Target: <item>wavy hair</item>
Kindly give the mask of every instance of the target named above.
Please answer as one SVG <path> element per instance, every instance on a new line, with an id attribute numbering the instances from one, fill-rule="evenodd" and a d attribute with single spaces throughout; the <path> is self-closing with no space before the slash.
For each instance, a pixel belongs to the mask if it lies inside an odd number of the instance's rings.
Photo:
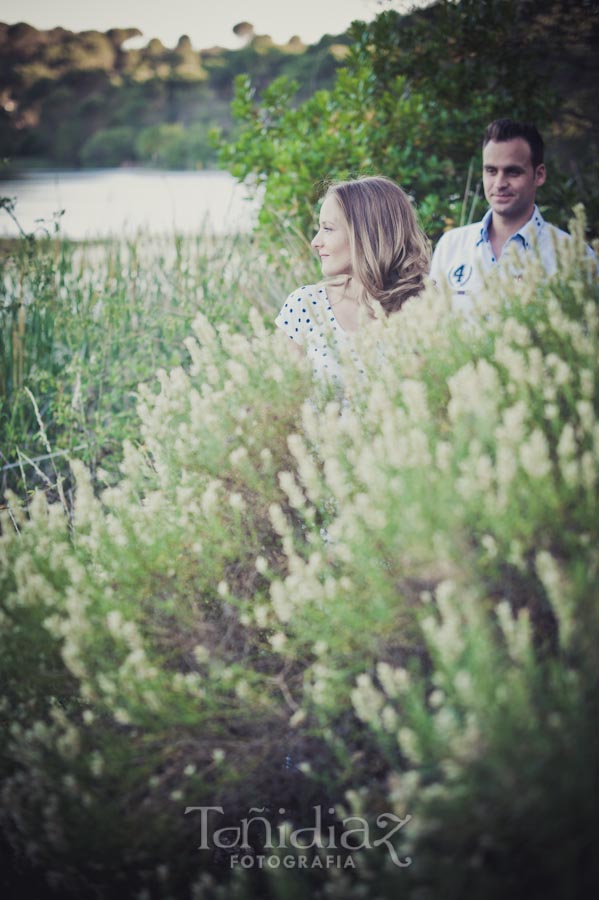
<path id="1" fill-rule="evenodd" d="M 430 263 L 430 243 L 421 228 L 409 197 L 395 182 L 385 176 L 364 176 L 356 179 L 330 184 L 324 196 L 334 196 L 339 203 L 348 226 L 352 274 L 362 290 L 361 300 L 372 314 L 379 304 L 386 315 L 398 311 L 408 299 L 421 292 Z"/>

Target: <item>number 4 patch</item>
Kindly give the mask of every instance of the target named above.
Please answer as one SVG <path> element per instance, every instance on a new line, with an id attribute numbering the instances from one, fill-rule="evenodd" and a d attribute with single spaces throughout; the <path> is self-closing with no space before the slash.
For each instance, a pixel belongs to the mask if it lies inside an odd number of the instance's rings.
<path id="1" fill-rule="evenodd" d="M 472 274 L 473 270 L 472 266 L 468 264 L 463 263 L 451 269 L 448 274 L 448 278 L 451 286 L 455 288 L 463 288 L 469 280 Z"/>

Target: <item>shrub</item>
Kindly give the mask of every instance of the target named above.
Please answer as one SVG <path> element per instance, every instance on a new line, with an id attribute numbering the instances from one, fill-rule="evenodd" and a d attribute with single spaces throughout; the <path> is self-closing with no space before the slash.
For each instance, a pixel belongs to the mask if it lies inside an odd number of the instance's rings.
<path id="1" fill-rule="evenodd" d="M 140 439 L 125 446 L 119 481 L 95 498 L 83 466 L 76 463 L 77 491 L 70 517 L 38 495 L 26 514 L 12 498 L 0 544 L 3 711 L 11 724 L 3 761 L 3 827 L 14 848 L 31 864 L 49 870 L 63 897 L 93 888 L 101 896 L 130 896 L 143 888 L 162 897 L 341 896 L 419 897 L 590 896 L 599 876 L 592 853 L 597 610 L 597 346 L 599 331 L 596 260 L 586 255 L 580 217 L 551 280 L 533 267 L 522 282 L 498 276 L 480 293 L 470 319 L 451 312 L 450 297 L 430 289 L 390 320 L 372 324 L 357 341 L 364 377 L 347 359 L 345 400 L 312 389 L 306 367 L 292 365 L 283 342 L 271 336 L 257 315 L 247 336 L 198 316 L 186 345 L 191 363 L 160 374 L 158 392 L 147 385 L 139 390 Z M 400 868 L 387 845 L 354 851 L 356 870 L 235 872 L 208 852 L 198 853 L 186 805 L 222 805 L 234 824 L 252 806 L 284 809 L 293 827 L 304 826 L 311 806 L 324 801 L 375 825 L 395 816 L 406 823 L 392 846 Z M 282 769 L 286 757 L 304 773 Z"/>
<path id="2" fill-rule="evenodd" d="M 180 122 L 170 124 L 162 124 L 151 126 L 142 130 L 137 139 L 136 146 L 140 159 L 150 162 L 156 165 L 161 165 L 176 169 L 184 167 L 184 146 L 185 128 Z"/>
<path id="3" fill-rule="evenodd" d="M 58 238 L 16 241 L 4 262 L 0 291 L 0 442 L 4 459 L 2 494 L 7 486 L 21 492 L 54 475 L 49 461 L 39 461 L 37 475 L 28 460 L 46 456 L 48 443 L 54 452 L 78 450 L 94 472 L 99 465 L 113 474 L 124 438 L 136 438 L 138 428 L 134 413 L 136 384 L 153 377 L 157 368 L 180 365 L 186 356 L 183 343 L 200 308 L 211 321 L 229 322 L 242 332 L 248 329 L 248 312 L 251 306 L 270 316 L 273 306 L 289 292 L 282 277 L 289 278 L 290 257 L 281 252 L 281 270 L 264 283 L 262 265 L 248 235 L 215 238 L 207 233 L 192 237 L 153 238 L 142 235 L 125 243 L 114 241 L 80 246 Z M 31 396 L 36 399 L 45 436 L 42 440 Z M 56 459 L 59 472 L 66 476 L 65 466 Z"/>
<path id="4" fill-rule="evenodd" d="M 389 9 L 368 22 L 354 22 L 349 32 L 352 45 L 331 89 L 318 91 L 301 103 L 296 102 L 298 84 L 284 77 L 273 81 L 263 90 L 245 74 L 238 75 L 232 111 L 238 127 L 233 140 L 222 141 L 220 162 L 240 179 L 265 187 L 265 202 L 260 219 L 267 242 L 277 235 L 282 220 L 296 223 L 306 234 L 315 221 L 315 204 L 324 181 L 366 174 L 383 174 L 398 181 L 414 198 L 426 231 L 434 241 L 445 231 L 482 213 L 480 182 L 480 143 L 486 124 L 502 115 L 535 121 L 548 140 L 550 177 L 539 198 L 557 224 L 564 226 L 573 203 L 581 200 L 589 210 L 590 234 L 597 235 L 595 153 L 586 154 L 586 145 L 593 147 L 591 108 L 586 106 L 585 89 L 572 88 L 578 79 L 581 56 L 592 58 L 592 25 L 577 34 L 570 30 L 573 15 L 559 1 L 522 3 L 512 0 L 481 4 L 478 0 L 442 0 L 407 17 Z M 547 78 L 545 59 L 563 55 L 563 69 L 552 78 Z M 563 107 L 562 119 L 556 123 L 556 109 Z"/>
<path id="5" fill-rule="evenodd" d="M 98 130 L 85 143 L 81 149 L 80 154 L 82 163 L 87 166 L 114 167 L 121 165 L 123 161 L 134 161 L 138 158 L 135 146 L 135 132 L 133 128 L 126 126 L 117 126 Z"/>

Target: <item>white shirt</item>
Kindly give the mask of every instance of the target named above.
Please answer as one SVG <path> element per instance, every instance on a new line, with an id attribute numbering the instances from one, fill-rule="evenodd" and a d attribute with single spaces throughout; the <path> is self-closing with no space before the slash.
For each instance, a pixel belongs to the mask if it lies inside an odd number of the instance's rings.
<path id="1" fill-rule="evenodd" d="M 346 348 L 355 362 L 359 365 L 351 334 L 344 330 L 336 320 L 324 284 L 301 286 L 290 294 L 275 320 L 275 324 L 299 345 L 304 347 L 312 366 L 315 376 L 341 384 L 342 379 L 339 358 L 342 348 Z"/>
<path id="2" fill-rule="evenodd" d="M 540 260 L 548 276 L 554 274 L 557 268 L 557 249 L 562 242 L 571 240 L 570 235 L 545 221 L 536 204 L 531 217 L 504 245 L 500 258 L 496 259 L 490 242 L 489 231 L 493 210 L 488 210 L 482 221 L 446 232 L 440 239 L 434 252 L 431 265 L 431 277 L 439 286 L 446 280 L 453 292 L 454 308 L 469 308 L 468 296 L 476 294 L 483 284 L 484 276 L 499 266 L 503 269 L 507 268 L 517 278 L 521 276 L 529 259 L 536 255 Z"/>

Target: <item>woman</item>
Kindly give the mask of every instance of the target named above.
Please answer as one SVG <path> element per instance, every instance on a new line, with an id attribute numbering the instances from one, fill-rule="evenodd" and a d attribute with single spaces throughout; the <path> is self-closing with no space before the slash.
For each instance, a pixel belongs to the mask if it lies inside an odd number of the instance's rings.
<path id="1" fill-rule="evenodd" d="M 316 285 L 304 285 L 290 294 L 275 321 L 277 326 L 290 337 L 289 346 L 295 354 L 307 355 L 317 376 L 340 380 L 339 352 L 344 346 L 356 358 L 352 346 L 352 335 L 365 324 L 383 314 L 388 316 L 399 310 L 408 299 L 418 294 L 423 288 L 430 261 L 429 242 L 420 227 L 408 196 L 396 183 L 382 176 L 360 178 L 331 185 L 324 196 L 320 211 L 319 230 L 310 244 L 320 257 L 324 280 Z"/>

